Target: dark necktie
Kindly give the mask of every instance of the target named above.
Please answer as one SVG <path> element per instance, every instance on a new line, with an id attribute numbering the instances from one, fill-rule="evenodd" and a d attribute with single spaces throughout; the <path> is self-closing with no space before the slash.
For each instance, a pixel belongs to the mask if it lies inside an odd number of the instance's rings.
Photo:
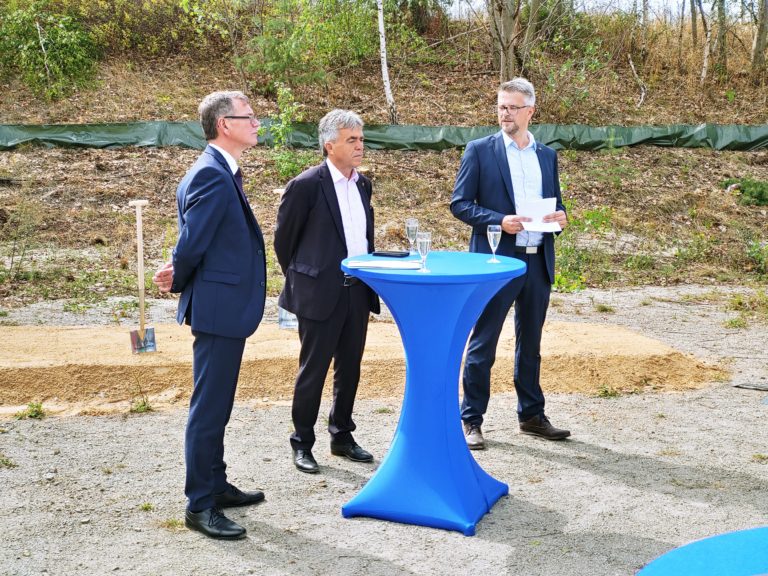
<path id="1" fill-rule="evenodd" d="M 239 167 L 234 175 L 235 179 L 235 180 L 241 192 L 244 192 L 243 185 L 242 171 Z"/>

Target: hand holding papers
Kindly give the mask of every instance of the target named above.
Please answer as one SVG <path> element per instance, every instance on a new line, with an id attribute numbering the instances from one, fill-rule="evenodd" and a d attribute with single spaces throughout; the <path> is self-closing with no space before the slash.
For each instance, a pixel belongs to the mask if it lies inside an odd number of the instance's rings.
<path id="1" fill-rule="evenodd" d="M 359 268 L 399 269 L 420 269 L 421 265 L 421 260 L 412 260 L 385 258 L 377 259 L 363 260 L 349 260 L 347 263 L 348 268 L 354 269 Z"/>
<path id="2" fill-rule="evenodd" d="M 543 222 L 543 217 L 556 212 L 556 200 L 555 197 L 532 201 L 522 201 L 516 204 L 516 211 L 517 215 L 533 219 L 527 222 L 525 221 L 521 222 L 525 231 L 546 232 L 558 232 L 562 229 L 557 222 Z"/>

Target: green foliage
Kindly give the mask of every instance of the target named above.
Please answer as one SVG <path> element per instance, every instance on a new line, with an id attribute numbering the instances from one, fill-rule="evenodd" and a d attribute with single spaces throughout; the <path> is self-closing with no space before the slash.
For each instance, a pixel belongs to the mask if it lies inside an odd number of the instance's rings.
<path id="1" fill-rule="evenodd" d="M 756 240 L 752 240 L 747 245 L 747 256 L 751 264 L 752 269 L 757 272 L 760 276 L 764 276 L 768 275 L 768 244 Z"/>
<path id="2" fill-rule="evenodd" d="M 48 1 L 42 0 L 33 2 L 26 6 L 0 12 L 0 73 L 4 75 L 17 75 L 37 94 L 52 100 L 65 96 L 77 88 L 87 86 L 94 76 L 97 57 L 96 47 L 91 35 L 83 29 L 80 23 L 72 16 L 56 13 L 50 10 Z"/>
<path id="3" fill-rule="evenodd" d="M 14 468 L 18 466 L 16 463 L 9 458 L 5 457 L 1 452 L 0 454 L 0 468 Z"/>
<path id="4" fill-rule="evenodd" d="M 185 13 L 177 0 L 50 0 L 67 13 L 76 14 L 91 33 L 94 39 L 104 52 L 115 55 L 129 55 L 135 57 L 155 57 L 170 54 L 188 53 L 195 50 L 209 47 L 211 37 L 201 37 L 197 32 L 197 24 L 192 16 Z"/>
<path id="5" fill-rule="evenodd" d="M 742 315 L 726 320 L 723 324 L 724 327 L 730 329 L 742 329 L 747 327 L 747 322 L 746 318 Z"/>
<path id="6" fill-rule="evenodd" d="M 739 184 L 738 189 L 740 194 L 739 198 L 739 202 L 744 205 L 756 205 L 763 206 L 768 205 L 768 181 L 755 180 L 748 177 L 743 178 L 731 178 L 722 182 L 721 185 L 724 189 L 734 184 Z"/>
<path id="7" fill-rule="evenodd" d="M 42 212 L 40 206 L 28 201 L 21 201 L 10 213 L 6 222 L 0 226 L 0 239 L 6 243 L 6 248 L 5 252 L 7 267 L 0 265 L 0 282 L 5 281 L 13 282 L 26 279 L 28 274 L 26 269 L 29 251 L 33 248 L 37 240 L 38 230 L 42 217 Z"/>
<path id="8" fill-rule="evenodd" d="M 622 394 L 618 390 L 605 384 L 601 384 L 596 394 L 595 393 L 596 397 L 610 399 L 618 398 Z"/>
<path id="9" fill-rule="evenodd" d="M 26 419 L 42 419 L 46 415 L 41 402 L 30 402 L 25 410 L 18 412 L 14 417 L 19 420 Z"/>
<path id="10" fill-rule="evenodd" d="M 744 295 L 738 294 L 732 297 L 728 303 L 727 310 L 738 312 L 746 318 L 753 318 L 762 322 L 768 322 L 768 293 L 765 289 L 757 291 L 750 295 Z"/>
<path id="11" fill-rule="evenodd" d="M 294 122 L 299 122 L 304 118 L 301 109 L 301 105 L 294 101 L 293 94 L 290 88 L 282 83 L 277 83 L 277 93 L 278 115 L 270 117 L 271 121 L 269 129 L 274 145 L 270 155 L 275 164 L 276 171 L 281 180 L 289 180 L 317 161 L 317 154 L 307 151 L 300 151 L 290 148 L 290 140 L 294 127 Z"/>
<path id="12" fill-rule="evenodd" d="M 137 393 L 130 406 L 130 413 L 146 413 L 154 410 L 146 394 L 142 389 L 137 376 Z"/>
<path id="13" fill-rule="evenodd" d="M 242 57 L 242 64 L 247 71 L 265 75 L 268 79 L 268 91 L 274 90 L 278 81 L 293 85 L 325 81 L 329 72 L 359 64 L 364 60 L 378 55 L 379 43 L 376 2 L 372 0 L 277 0 L 266 6 L 254 19 L 254 26 L 257 31 L 248 44 L 249 52 Z M 392 53 L 404 52 L 424 44 L 411 27 L 398 17 L 397 1 L 387 0 L 385 11 L 387 22 L 387 44 Z"/>

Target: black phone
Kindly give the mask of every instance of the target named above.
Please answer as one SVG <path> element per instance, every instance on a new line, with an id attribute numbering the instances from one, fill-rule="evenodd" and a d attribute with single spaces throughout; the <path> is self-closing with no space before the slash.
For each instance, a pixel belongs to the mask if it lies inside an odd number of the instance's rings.
<path id="1" fill-rule="evenodd" d="M 388 257 L 401 258 L 409 256 L 409 251 L 393 251 L 387 250 L 385 251 L 375 251 L 371 254 L 374 256 Z"/>

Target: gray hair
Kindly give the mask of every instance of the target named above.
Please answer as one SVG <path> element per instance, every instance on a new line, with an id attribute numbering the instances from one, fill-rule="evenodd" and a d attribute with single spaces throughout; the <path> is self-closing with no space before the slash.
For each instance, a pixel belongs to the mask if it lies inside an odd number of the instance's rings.
<path id="1" fill-rule="evenodd" d="M 217 120 L 222 117 L 234 113 L 234 99 L 243 100 L 247 105 L 249 102 L 248 97 L 240 91 L 218 91 L 207 95 L 201 102 L 198 108 L 200 120 L 206 140 L 213 140 L 218 137 Z"/>
<path id="2" fill-rule="evenodd" d="M 320 121 L 318 127 L 318 136 L 320 148 L 324 157 L 328 155 L 324 144 L 328 142 L 334 142 L 338 137 L 339 129 L 347 129 L 362 128 L 364 124 L 363 120 L 355 113 L 349 110 L 335 109 L 325 115 Z"/>
<path id="3" fill-rule="evenodd" d="M 498 92 L 515 92 L 523 94 L 525 98 L 525 104 L 528 106 L 535 106 L 536 100 L 534 87 L 531 82 L 526 79 L 521 77 L 517 77 L 500 85 Z"/>

